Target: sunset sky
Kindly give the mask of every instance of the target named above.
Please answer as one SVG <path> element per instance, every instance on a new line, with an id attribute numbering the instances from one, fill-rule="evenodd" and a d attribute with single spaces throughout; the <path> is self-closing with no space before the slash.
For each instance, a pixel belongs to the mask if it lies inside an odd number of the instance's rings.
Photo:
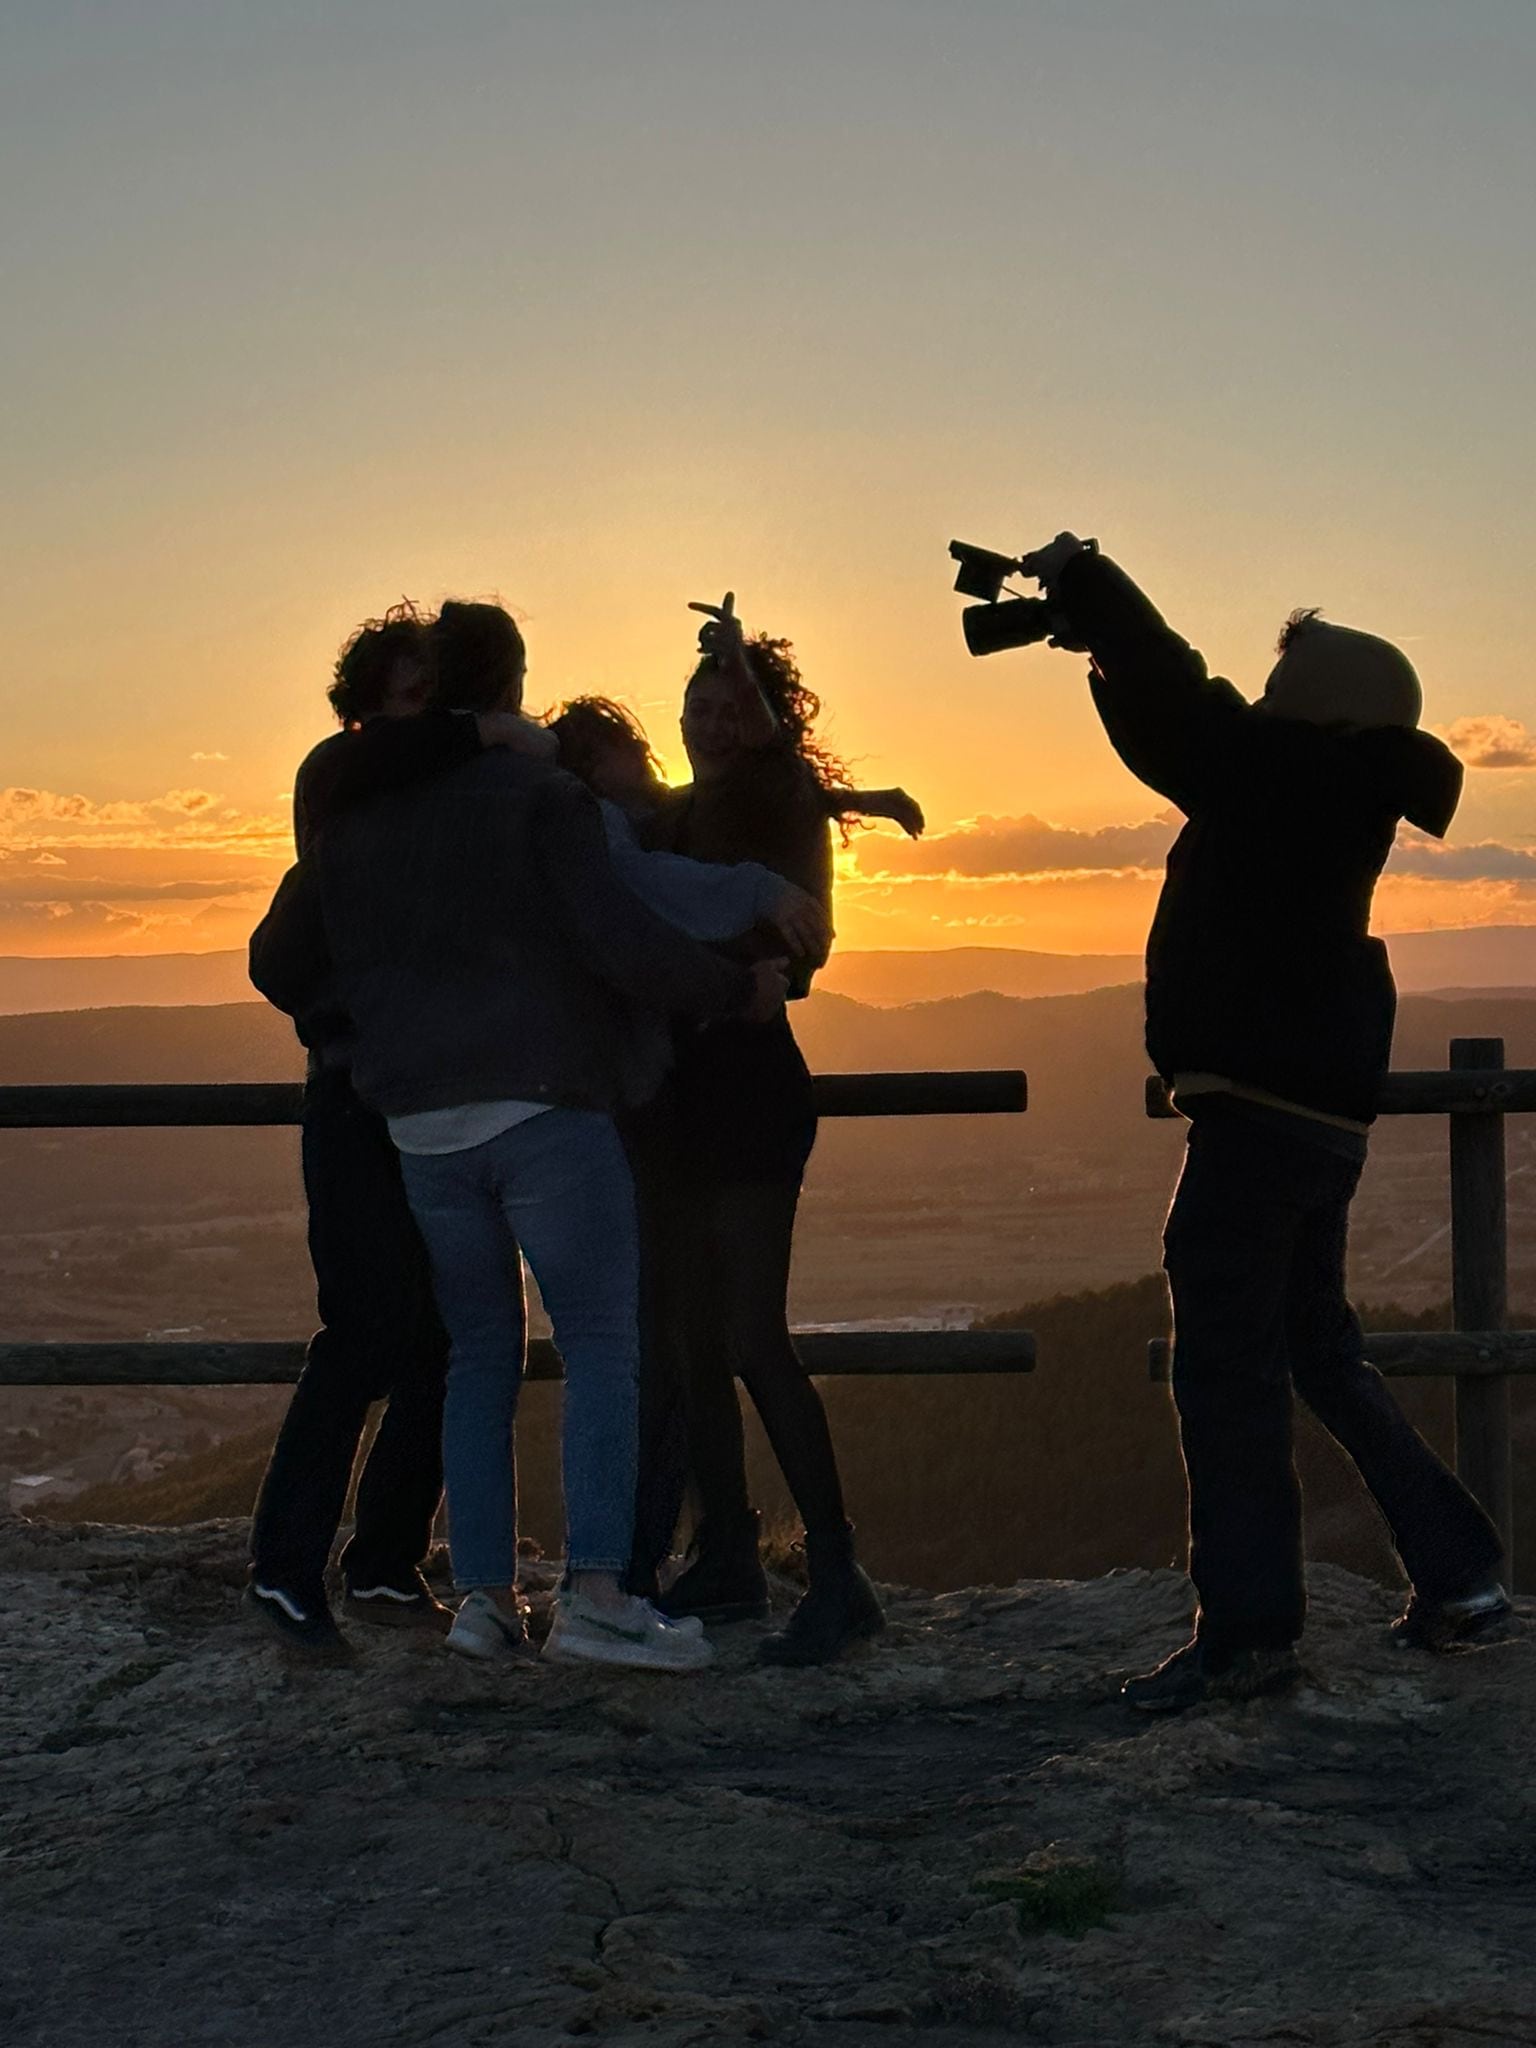
<path id="1" fill-rule="evenodd" d="M 525 621 L 535 706 L 583 689 L 627 697 L 677 767 L 676 706 L 693 634 L 685 603 L 735 587 L 747 623 L 790 635 L 861 780 L 904 783 L 927 805 L 932 836 L 915 848 L 884 829 L 850 851 L 838 922 L 845 945 L 1137 948 L 1171 827 L 1107 750 L 1074 657 L 1037 651 L 973 663 L 963 651 L 945 547 L 953 534 L 1013 550 L 1069 527 L 1098 535 L 1220 670 L 1256 691 L 1283 614 L 1303 602 L 1402 640 L 1424 677 L 1429 718 L 1474 766 L 1449 848 L 1406 837 L 1379 899 L 1379 929 L 1536 920 L 1536 705 L 1529 563 L 1536 557 L 1536 284 L 1529 208 L 1536 185 L 1536 7 L 1523 0 L 870 0 L 329 0 L 55 0 L 7 13 L 0 84 L 0 187 L 7 313 L 0 344 L 7 482 L 0 574 L 10 647 L 0 832 L 0 953 L 202 951 L 240 944 L 285 857 L 292 768 L 327 725 L 323 686 L 348 626 L 400 596 L 500 595 Z"/>

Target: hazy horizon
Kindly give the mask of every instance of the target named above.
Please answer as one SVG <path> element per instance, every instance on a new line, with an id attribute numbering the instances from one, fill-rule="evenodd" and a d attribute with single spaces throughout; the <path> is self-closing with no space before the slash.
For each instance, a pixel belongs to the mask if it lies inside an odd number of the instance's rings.
<path id="1" fill-rule="evenodd" d="M 852 948 L 1000 940 L 1039 950 L 1135 951 L 1171 824 L 1115 761 L 1095 723 L 1076 658 L 1043 652 L 967 660 L 945 550 L 951 535 L 1022 548 L 1066 525 L 1097 534 L 1221 670 L 1255 691 L 1283 615 L 1302 602 L 1402 639 L 1424 675 L 1429 717 L 1472 764 L 1451 846 L 1406 832 L 1379 898 L 1382 931 L 1536 917 L 1536 692 L 1526 656 L 1534 424 L 1527 392 L 1536 284 L 1520 262 L 1536 149 L 1529 108 L 1536 11 L 1499 0 L 1448 13 L 1424 0 L 1172 0 L 1152 13 L 1121 0 L 921 0 L 550 6 L 447 0 L 438 8 L 137 0 L 109 11 L 64 0 L 11 23 L 0 100 L 10 317 L 1 351 L 12 479 L 0 565 L 16 671 L 0 815 L 0 951 L 80 956 L 238 946 L 288 855 L 286 796 L 298 758 L 328 729 L 322 688 L 344 633 L 402 594 L 500 593 L 525 619 L 533 704 L 596 688 L 632 702 L 677 771 L 676 702 L 693 630 L 685 603 L 735 586 L 747 622 L 791 634 L 857 776 L 909 785 L 929 809 L 928 841 L 861 833 L 843 858 L 839 933 Z"/>

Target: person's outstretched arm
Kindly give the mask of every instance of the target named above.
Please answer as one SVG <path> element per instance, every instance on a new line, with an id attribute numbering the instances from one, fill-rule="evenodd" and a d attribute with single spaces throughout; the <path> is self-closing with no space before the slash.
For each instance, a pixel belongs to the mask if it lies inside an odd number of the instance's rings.
<path id="1" fill-rule="evenodd" d="M 1024 562 L 1025 573 L 1038 574 L 1061 620 L 1053 643 L 1087 651 L 1092 656 L 1091 687 L 1095 705 L 1114 748 L 1131 772 L 1187 813 L 1238 768 L 1254 710 L 1228 680 L 1210 677 L 1203 657 L 1171 629 L 1145 595 L 1112 560 L 1067 535 Z"/>
<path id="2" fill-rule="evenodd" d="M 927 827 L 922 807 L 903 788 L 863 791 L 833 787 L 826 791 L 828 813 L 834 817 L 858 816 L 883 819 L 896 824 L 911 838 L 921 837 Z"/>

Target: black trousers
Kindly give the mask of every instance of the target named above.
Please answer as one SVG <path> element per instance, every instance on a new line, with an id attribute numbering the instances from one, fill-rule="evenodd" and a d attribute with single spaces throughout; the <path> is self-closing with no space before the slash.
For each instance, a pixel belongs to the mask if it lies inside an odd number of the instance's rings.
<path id="1" fill-rule="evenodd" d="M 1173 1300 L 1175 1331 L 1174 1389 L 1189 1489 L 1190 1573 L 1200 1600 L 1198 1635 L 1218 1649 L 1288 1646 L 1301 1634 L 1305 1611 L 1301 1500 L 1292 1447 L 1293 1389 L 1348 1454 L 1384 1518 L 1403 1568 L 1416 1590 L 1432 1598 L 1455 1594 L 1498 1566 L 1501 1546 L 1488 1517 L 1406 1420 L 1382 1377 L 1363 1361 L 1361 1328 L 1344 1291 L 1348 1214 L 1362 1165 L 1237 1104 L 1215 1101 L 1200 1106 L 1190 1131 L 1186 1162 L 1165 1231 L 1165 1264 Z"/>
<path id="2" fill-rule="evenodd" d="M 670 1549 L 685 1491 L 691 1489 L 700 1521 L 718 1533 L 744 1526 L 751 1513 L 737 1378 L 754 1401 L 801 1518 L 813 1534 L 842 1534 L 847 1516 L 822 1398 L 797 1354 L 788 1326 L 787 1297 L 796 1213 L 803 1174 L 817 1131 L 811 1079 L 786 1020 L 770 1025 L 719 1024 L 684 1040 L 662 1100 L 628 1134 L 639 1199 L 642 1248 L 641 1450 L 634 1583 L 642 1586 Z"/>
<path id="3" fill-rule="evenodd" d="M 441 1435 L 448 1346 L 433 1301 L 426 1253 L 407 1203 L 398 1162 L 384 1119 L 359 1102 L 346 1071 L 321 1070 L 306 1087 L 302 1128 L 302 1162 L 321 1327 L 314 1337 L 260 1490 L 253 1521 L 252 1560 L 256 1576 L 312 1600 L 319 1598 L 370 1403 L 386 1397 L 387 1406 L 357 1487 L 355 1532 L 341 1559 L 348 1584 L 398 1580 L 426 1557 L 442 1488 Z"/>

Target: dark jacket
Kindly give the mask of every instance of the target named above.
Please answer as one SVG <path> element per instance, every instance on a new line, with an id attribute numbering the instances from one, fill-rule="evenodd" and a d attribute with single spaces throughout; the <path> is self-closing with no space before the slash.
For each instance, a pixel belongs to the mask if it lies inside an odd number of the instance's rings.
<path id="1" fill-rule="evenodd" d="M 1050 595 L 1070 625 L 1065 637 L 1091 651 L 1093 698 L 1115 750 L 1135 775 L 1174 804 L 1188 820 L 1173 847 L 1147 950 L 1147 1047 L 1159 1074 L 1213 1073 L 1329 1114 L 1369 1123 L 1390 1055 L 1396 996 L 1384 946 L 1368 935 L 1373 891 L 1402 818 L 1441 837 L 1459 800 L 1463 770 L 1443 744 L 1419 730 L 1330 727 L 1273 717 L 1216 677 L 1111 560 L 1087 552 L 1067 564 Z"/>
<path id="2" fill-rule="evenodd" d="M 248 972 L 259 993 L 294 1020 L 298 1038 L 311 1054 L 311 1066 L 348 1066 L 351 1058 L 352 1027 L 335 988 L 315 876 L 306 856 L 330 817 L 356 803 L 436 775 L 478 755 L 482 746 L 474 718 L 441 711 L 427 711 L 409 719 L 376 718 L 361 729 L 337 732 L 313 748 L 296 773 L 292 814 L 298 862 L 283 876 L 270 908 L 249 941 Z"/>
<path id="3" fill-rule="evenodd" d="M 432 779 L 389 792 L 330 818 L 300 865 L 311 879 L 293 888 L 286 928 L 300 948 L 314 941 L 316 896 L 337 999 L 352 1023 L 352 1073 L 360 1097 L 387 1115 L 484 1100 L 519 1099 L 606 1110 L 653 1093 L 666 1067 L 668 1017 L 730 1015 L 746 1005 L 751 977 L 656 918 L 614 875 L 597 801 L 560 769 L 490 749 Z M 284 984 L 283 930 L 273 930 L 262 949 L 263 988 Z"/>

